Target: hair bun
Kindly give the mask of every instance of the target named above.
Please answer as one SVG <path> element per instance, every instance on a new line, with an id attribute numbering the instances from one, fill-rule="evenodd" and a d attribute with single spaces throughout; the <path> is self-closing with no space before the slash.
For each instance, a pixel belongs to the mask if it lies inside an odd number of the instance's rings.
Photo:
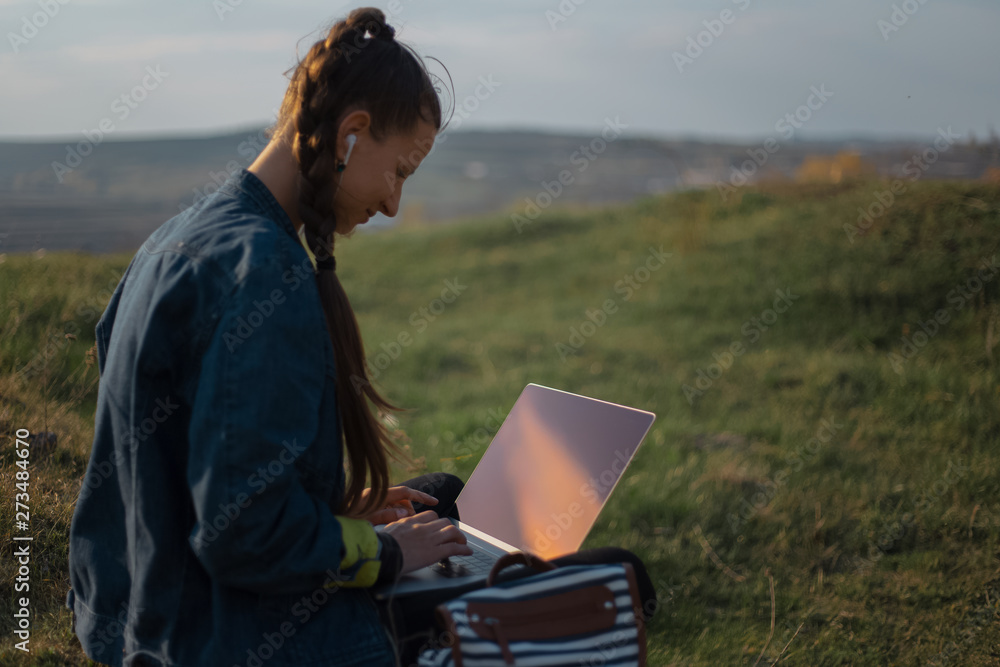
<path id="1" fill-rule="evenodd" d="M 382 39 L 386 41 L 392 41 L 395 36 L 395 29 L 391 26 L 385 23 L 382 23 L 381 30 L 377 36 L 377 37 Z"/>
<path id="2" fill-rule="evenodd" d="M 346 21 L 346 26 L 363 35 L 366 32 L 370 34 L 372 39 L 379 39 L 383 41 L 393 41 L 395 34 L 395 29 L 386 23 L 386 16 L 380 9 L 373 7 L 362 7 L 351 12 Z"/>
<path id="3" fill-rule="evenodd" d="M 371 35 L 371 39 L 377 39 L 388 42 L 393 41 L 395 34 L 395 29 L 384 22 L 370 21 L 363 26 L 365 27 L 358 26 L 358 30 L 365 31 Z"/>

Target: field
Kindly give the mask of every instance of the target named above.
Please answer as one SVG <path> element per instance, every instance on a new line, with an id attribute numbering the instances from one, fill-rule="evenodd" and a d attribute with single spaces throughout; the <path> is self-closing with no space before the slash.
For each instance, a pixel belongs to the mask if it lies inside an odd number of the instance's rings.
<path id="1" fill-rule="evenodd" d="M 396 481 L 439 468 L 466 477 L 525 383 L 533 382 L 651 410 L 659 417 L 584 546 L 619 545 L 645 560 L 662 605 L 649 627 L 650 665 L 1000 665 L 1000 534 L 1000 185 L 918 181 L 893 194 L 887 181 L 864 181 L 830 185 L 763 185 L 722 198 L 714 190 L 681 192 L 614 208 L 571 211 L 552 208 L 515 224 L 507 214 L 445 226 L 409 227 L 339 241 L 338 269 L 359 316 L 369 360 L 385 396 L 412 410 L 398 415 L 418 469 L 396 468 Z M 0 267 L 0 455 L 4 559 L 13 562 L 16 429 L 56 434 L 31 446 L 31 656 L 13 650 L 14 568 L 5 566 L 0 604 L 0 664 L 87 665 L 69 627 L 66 539 L 92 436 L 98 370 L 89 355 L 94 326 L 130 255 L 7 255 Z M 458 293 L 451 304 L 438 300 L 445 288 Z"/>

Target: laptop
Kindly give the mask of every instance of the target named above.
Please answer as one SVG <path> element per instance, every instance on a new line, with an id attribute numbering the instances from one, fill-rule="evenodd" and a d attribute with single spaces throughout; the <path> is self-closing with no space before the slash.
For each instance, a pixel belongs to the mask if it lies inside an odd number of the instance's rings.
<path id="1" fill-rule="evenodd" d="M 578 550 L 655 419 L 653 413 L 531 383 L 525 387 L 456 500 L 461 521 L 452 521 L 465 535 L 474 553 L 470 556 L 457 556 L 401 576 L 396 583 L 372 589 L 374 599 L 384 600 L 439 589 L 471 589 L 481 587 L 496 560 L 510 551 L 527 551 L 549 560 Z"/>

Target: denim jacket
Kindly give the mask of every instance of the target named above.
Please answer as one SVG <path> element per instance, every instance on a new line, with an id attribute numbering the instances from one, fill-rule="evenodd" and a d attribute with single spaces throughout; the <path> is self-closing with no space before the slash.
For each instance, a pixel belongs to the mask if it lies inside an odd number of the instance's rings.
<path id="1" fill-rule="evenodd" d="M 74 611 L 74 630 L 89 657 L 109 665 L 245 666 L 393 665 L 393 644 L 379 618 L 368 588 L 398 575 L 401 559 L 398 544 L 365 521 L 335 515 L 345 489 L 341 425 L 336 402 L 334 357 L 310 259 L 294 231 L 294 225 L 267 187 L 252 173 L 242 168 L 214 193 L 158 228 L 134 256 L 96 327 L 100 376 L 93 448 L 71 526 L 69 556 L 71 587 L 66 604 Z"/>

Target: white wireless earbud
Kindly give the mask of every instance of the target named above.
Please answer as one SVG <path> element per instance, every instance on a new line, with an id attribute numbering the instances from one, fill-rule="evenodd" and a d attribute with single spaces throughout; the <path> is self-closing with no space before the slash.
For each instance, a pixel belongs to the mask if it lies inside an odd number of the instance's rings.
<path id="1" fill-rule="evenodd" d="M 356 135 L 352 134 L 348 134 L 346 140 L 348 145 L 348 149 L 344 161 L 345 166 L 348 161 L 354 146 L 357 140 Z"/>

